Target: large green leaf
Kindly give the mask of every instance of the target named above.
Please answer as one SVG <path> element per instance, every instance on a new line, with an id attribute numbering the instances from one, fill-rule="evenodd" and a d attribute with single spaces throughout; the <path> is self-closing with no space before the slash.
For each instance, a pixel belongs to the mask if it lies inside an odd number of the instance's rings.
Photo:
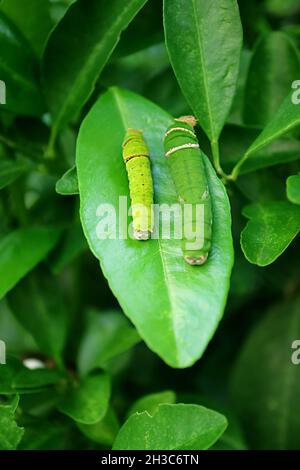
<path id="1" fill-rule="evenodd" d="M 300 337 L 300 303 L 299 298 L 294 301 L 281 304 L 276 307 L 272 307 L 270 311 L 259 323 L 250 334 L 240 352 L 232 377 L 232 387 L 233 403 L 237 410 L 244 425 L 245 432 L 252 448 L 259 449 L 299 449 L 300 443 L 300 403 L 299 399 L 300 387 L 299 367 L 292 363 L 292 342 Z"/>
<path id="2" fill-rule="evenodd" d="M 290 201 L 295 204 L 300 204 L 300 174 L 296 175 L 289 176 L 286 182 L 287 188 L 287 196 Z"/>
<path id="3" fill-rule="evenodd" d="M 241 246 L 246 257 L 250 262 L 261 266 L 265 266 L 271 263 L 282 254 L 298 233 L 300 230 L 300 208 L 297 206 L 284 201 L 274 201 L 269 203 L 253 204 L 248 206 L 244 209 L 243 214 L 250 219 L 241 235 Z"/>
<path id="4" fill-rule="evenodd" d="M 297 48 L 289 36 L 279 31 L 275 31 L 263 36 L 259 41 L 255 49 L 250 63 L 246 85 L 244 99 L 244 122 L 248 124 L 257 125 L 264 127 L 273 116 L 284 99 L 290 92 L 291 83 L 300 75 L 300 67 L 299 56 Z"/>
<path id="5" fill-rule="evenodd" d="M 93 252 L 100 260 L 103 271 L 123 309 L 135 325 L 145 342 L 172 367 L 186 367 L 192 364 L 201 356 L 213 334 L 223 313 L 227 295 L 233 258 L 230 209 L 225 189 L 206 158 L 205 163 L 213 205 L 213 228 L 212 251 L 207 263 L 201 267 L 188 266 L 183 259 L 180 240 L 153 239 L 143 243 L 129 239 L 124 240 L 98 239 L 96 232 L 98 221 L 96 213 L 99 204 L 110 203 L 118 211 L 119 196 L 129 196 L 128 180 L 122 156 L 122 141 L 127 127 L 144 129 L 145 137 L 150 148 L 155 191 L 155 203 L 174 204 L 177 198 L 163 150 L 163 137 L 166 129 L 172 121 L 169 115 L 153 104 L 135 94 L 117 89 L 112 89 L 99 99 L 86 118 L 81 128 L 77 148 L 77 166 L 81 204 L 81 218 L 85 233 Z M 122 269 L 118 268 L 122 259 Z"/>
<path id="6" fill-rule="evenodd" d="M 81 373 L 85 374 L 95 368 L 104 366 L 111 359 L 128 350 L 140 341 L 140 337 L 136 331 L 129 323 L 127 319 L 117 311 L 111 311 L 101 312 L 89 311 L 87 317 L 86 328 L 83 335 L 79 349 L 78 358 L 78 367 Z"/>
<path id="7" fill-rule="evenodd" d="M 184 0 L 164 0 L 164 18 L 166 42 L 172 65 L 181 88 L 190 106 L 193 110 L 203 129 L 211 141 L 217 141 L 230 109 L 235 91 L 239 69 L 239 65 L 242 42 L 242 31 L 238 8 L 236 0 L 192 0 L 188 2 Z"/>
<path id="8" fill-rule="evenodd" d="M 65 307 L 62 293 L 54 280 L 47 274 L 40 271 L 31 274 L 24 279 L 8 294 L 8 300 L 14 315 L 25 329 L 32 335 L 40 349 L 43 353 L 53 358 L 61 365 L 62 359 L 61 358 L 65 343 L 69 318 Z"/>
<path id="9" fill-rule="evenodd" d="M 146 412 L 133 414 L 124 424 L 118 434 L 113 447 L 114 450 L 199 450 L 206 449 L 213 445 L 222 434 L 226 428 L 227 424 L 226 418 L 222 415 L 216 412 L 198 405 L 172 404 L 162 404 L 152 416 Z"/>
<path id="10" fill-rule="evenodd" d="M 0 243 L 0 299 L 11 289 L 34 267 L 45 258 L 48 253 L 55 245 L 59 237 L 60 231 L 56 229 L 40 227 L 30 227 L 32 228 L 20 229 L 12 232 L 2 239 Z"/>
<path id="11" fill-rule="evenodd" d="M 38 116 L 42 114 L 44 108 L 42 98 L 36 77 L 38 66 L 35 56 L 28 43 L 21 33 L 11 21 L 4 13 L 0 12 L 0 46 L 1 50 L 0 71 L 1 80 L 6 84 L 6 104 L 1 104 L 1 108 L 20 114 Z"/>
<path id="12" fill-rule="evenodd" d="M 18 27 L 31 44 L 32 47 L 38 55 L 41 55 L 48 35 L 53 25 L 50 14 L 50 4 L 49 0 L 25 0 L 2 0 L 0 8 Z"/>
<path id="13" fill-rule="evenodd" d="M 107 411 L 110 394 L 110 383 L 108 375 L 102 372 L 98 372 L 93 375 L 90 375 L 81 382 L 77 384 L 74 384 L 73 388 L 67 390 L 64 397 L 57 407 L 63 413 L 72 418 L 76 422 L 88 425 L 98 423 L 105 415 Z"/>
<path id="14" fill-rule="evenodd" d="M 11 402 L 5 403 L 0 403 L 0 450 L 15 450 L 17 447 L 22 437 L 24 432 L 23 428 L 18 427 L 14 417 L 16 409 L 18 405 L 18 397 L 15 397 Z"/>
<path id="15" fill-rule="evenodd" d="M 97 78 L 118 42 L 121 33 L 127 26 L 139 10 L 146 2 L 146 0 L 129 0 L 125 2 L 121 0 L 89 0 L 88 6 L 86 0 L 79 0 L 72 4 L 61 21 L 52 32 L 49 39 L 45 50 L 43 63 L 44 89 L 53 120 L 52 137 L 52 144 L 59 130 L 64 127 L 79 111 L 92 92 Z"/>

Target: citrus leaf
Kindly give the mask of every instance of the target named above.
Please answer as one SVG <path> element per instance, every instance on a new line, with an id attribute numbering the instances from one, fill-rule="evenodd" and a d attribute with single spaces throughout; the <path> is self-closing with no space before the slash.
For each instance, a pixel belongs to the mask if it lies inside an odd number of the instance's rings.
<path id="1" fill-rule="evenodd" d="M 280 256 L 296 236 L 300 230 L 300 208 L 288 202 L 282 201 L 273 201 L 268 203 L 259 203 L 246 206 L 243 211 L 243 214 L 250 219 L 243 231 L 241 235 L 241 245 L 246 258 L 252 263 L 262 266 L 270 264 Z"/>
<path id="2" fill-rule="evenodd" d="M 97 209 L 100 204 L 111 204 L 118 212 L 119 196 L 129 196 L 128 179 L 122 156 L 122 143 L 126 129 L 130 127 L 144 129 L 146 141 L 150 148 L 156 203 L 174 204 L 178 201 L 163 150 L 163 137 L 167 127 L 172 121 L 171 117 L 155 105 L 135 94 L 113 88 L 98 100 L 86 118 L 81 128 L 77 148 L 77 166 L 81 205 L 81 218 L 85 234 L 93 252 L 100 260 L 103 271 L 124 312 L 128 315 L 147 344 L 172 367 L 187 367 L 201 357 L 222 316 L 226 301 L 233 258 L 230 209 L 226 191 L 206 158 L 205 163 L 214 212 L 212 251 L 206 264 L 201 267 L 188 266 L 183 259 L 180 240 L 152 239 L 145 243 L 130 239 L 99 239 L 96 230 L 98 222 Z M 122 269 L 115 269 L 122 262 Z"/>
<path id="3" fill-rule="evenodd" d="M 108 375 L 102 372 L 98 372 L 93 375 L 90 375 L 78 384 L 76 384 L 66 392 L 65 396 L 59 404 L 58 407 L 59 411 L 68 416 L 78 423 L 87 424 L 87 425 L 96 423 L 104 417 L 107 411 L 110 394 L 110 383 Z"/>
<path id="4" fill-rule="evenodd" d="M 1 50 L 0 73 L 1 81 L 5 83 L 6 93 L 6 104 L 1 104 L 1 108 L 23 115 L 39 116 L 43 113 L 44 107 L 42 96 L 36 76 L 38 68 L 38 63 L 29 44 L 18 29 L 4 13 L 0 11 L 0 46 Z"/>
<path id="5" fill-rule="evenodd" d="M 248 124 L 264 127 L 270 120 L 282 102 L 290 91 L 291 84 L 295 78 L 299 76 L 300 72 L 300 63 L 297 48 L 289 36 L 279 31 L 275 31 L 265 35 L 259 40 L 256 46 L 250 63 L 245 90 L 244 101 L 244 122 Z"/>
<path id="6" fill-rule="evenodd" d="M 296 175 L 293 175 L 287 178 L 286 184 L 287 186 L 287 196 L 290 201 L 295 204 L 300 204 L 300 174 Z"/>
<path id="7" fill-rule="evenodd" d="M 152 416 L 146 412 L 133 414 L 124 424 L 118 434 L 113 447 L 114 450 L 199 450 L 206 449 L 213 445 L 226 429 L 227 425 L 226 418 L 221 414 L 198 405 L 180 404 L 161 404 Z"/>
<path id="8" fill-rule="evenodd" d="M 90 0 L 87 7 L 86 0 L 78 0 L 70 6 L 65 15 L 52 32 L 50 36 L 45 50 L 43 62 L 44 89 L 53 120 L 52 137 L 52 144 L 56 136 L 57 132 L 76 116 L 92 92 L 97 79 L 119 40 L 120 35 L 147 0 L 129 0 L 125 2 L 121 0 Z"/>
<path id="9" fill-rule="evenodd" d="M 55 245 L 61 232 L 56 229 L 40 227 L 32 227 L 30 228 L 20 229 L 12 232 L 2 239 L 0 243 L 0 299 L 11 289 L 32 269 L 41 261 Z M 31 249 L 34 245 L 34 250 Z"/>
<path id="10" fill-rule="evenodd" d="M 172 66 L 180 86 L 190 106 L 194 112 L 201 126 L 211 141 L 217 141 L 230 109 L 235 92 L 239 69 L 240 56 L 242 44 L 242 30 L 238 7 L 236 0 L 191 0 L 187 2 L 183 0 L 164 0 L 164 21 L 166 42 Z"/>
<path id="11" fill-rule="evenodd" d="M 300 422 L 299 417 L 300 409 L 299 404 L 300 382 L 299 368 L 292 362 L 293 348 L 294 341 L 300 337 L 300 300 L 298 299 L 271 307 L 270 311 L 264 316 L 249 334 L 241 350 L 232 375 L 231 390 L 234 405 L 244 426 L 245 433 L 252 448 L 277 450 L 290 449 L 299 449 L 299 442 Z"/>

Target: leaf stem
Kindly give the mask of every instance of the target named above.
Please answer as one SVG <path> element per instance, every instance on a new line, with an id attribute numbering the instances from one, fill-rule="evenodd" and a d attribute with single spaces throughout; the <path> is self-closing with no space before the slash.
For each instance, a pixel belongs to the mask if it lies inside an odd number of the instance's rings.
<path id="1" fill-rule="evenodd" d="M 217 172 L 222 178 L 224 182 L 227 182 L 228 179 L 230 179 L 228 175 L 224 172 L 221 166 L 220 159 L 219 142 L 217 141 L 211 141 L 211 148 L 214 166 Z"/>
<path id="2" fill-rule="evenodd" d="M 238 161 L 232 170 L 231 174 L 229 175 L 229 179 L 233 181 L 236 181 L 240 173 L 240 170 L 245 161 L 248 159 L 248 155 L 249 154 L 245 153 L 242 158 Z"/>

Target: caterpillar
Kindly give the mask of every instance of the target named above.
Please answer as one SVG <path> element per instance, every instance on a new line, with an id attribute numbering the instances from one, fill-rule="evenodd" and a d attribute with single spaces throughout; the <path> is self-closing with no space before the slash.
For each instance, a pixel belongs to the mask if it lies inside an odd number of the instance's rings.
<path id="1" fill-rule="evenodd" d="M 150 157 L 148 148 L 143 138 L 142 130 L 128 129 L 125 136 L 123 144 L 123 158 L 125 163 L 128 176 L 133 224 L 133 235 L 136 240 L 149 240 L 153 228 L 153 217 L 152 213 L 153 197 L 153 184 L 150 165 Z"/>
<path id="2" fill-rule="evenodd" d="M 212 210 L 209 190 L 207 182 L 203 158 L 194 129 L 197 120 L 192 116 L 184 116 L 175 120 L 165 133 L 164 146 L 170 172 L 174 183 L 178 198 L 183 210 L 183 237 L 182 244 L 183 255 L 186 262 L 191 265 L 201 265 L 205 263 L 208 257 L 211 247 L 212 225 Z M 201 205 L 204 210 L 204 216 L 201 224 L 202 230 L 199 234 L 199 223 L 197 227 L 197 210 Z M 185 208 L 190 205 L 190 215 L 186 216 Z"/>

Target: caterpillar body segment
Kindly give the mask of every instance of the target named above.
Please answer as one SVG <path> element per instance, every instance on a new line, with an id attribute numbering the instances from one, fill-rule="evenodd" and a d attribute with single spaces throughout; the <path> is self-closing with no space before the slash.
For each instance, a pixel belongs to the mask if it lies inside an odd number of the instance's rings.
<path id="1" fill-rule="evenodd" d="M 136 240 L 148 240 L 153 230 L 153 217 L 152 213 L 153 197 L 153 185 L 150 162 L 149 150 L 143 138 L 143 134 L 140 130 L 128 129 L 123 144 L 123 157 L 128 175 L 132 214 L 133 224 L 133 235 Z"/>
<path id="2" fill-rule="evenodd" d="M 182 204 L 183 214 L 183 255 L 186 262 L 191 265 L 201 265 L 205 263 L 208 257 L 211 247 L 212 225 L 212 211 L 211 202 L 203 159 L 194 129 L 197 120 L 192 116 L 186 116 L 175 121 L 168 129 L 165 135 L 165 155 L 167 158 L 171 174 L 176 190 L 179 202 Z"/>

